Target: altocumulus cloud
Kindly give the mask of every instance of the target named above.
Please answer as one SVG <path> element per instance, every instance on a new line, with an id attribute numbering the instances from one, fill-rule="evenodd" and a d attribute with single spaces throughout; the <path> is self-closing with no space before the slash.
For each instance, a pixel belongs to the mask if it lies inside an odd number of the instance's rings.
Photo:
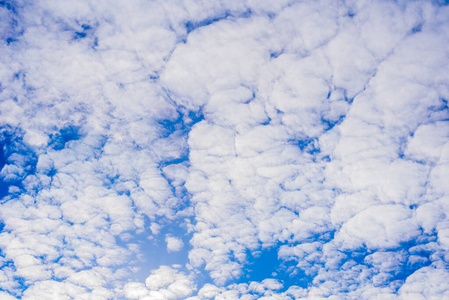
<path id="1" fill-rule="evenodd" d="M 181 1 L 46 1 L 0 0 L 0 269 L 0 299 L 193 299 L 449 299 L 449 47 L 449 8 L 444 1 Z"/>

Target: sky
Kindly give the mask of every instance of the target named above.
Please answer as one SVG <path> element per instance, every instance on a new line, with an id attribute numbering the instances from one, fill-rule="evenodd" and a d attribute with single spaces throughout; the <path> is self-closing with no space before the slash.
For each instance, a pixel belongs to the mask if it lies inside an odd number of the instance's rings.
<path id="1" fill-rule="evenodd" d="M 449 5 L 448 1 L 320 0 L 219 0 L 98 0 L 94 1 L 0 0 L 0 300 L 57 299 L 219 300 L 364 299 L 449 299 Z"/>

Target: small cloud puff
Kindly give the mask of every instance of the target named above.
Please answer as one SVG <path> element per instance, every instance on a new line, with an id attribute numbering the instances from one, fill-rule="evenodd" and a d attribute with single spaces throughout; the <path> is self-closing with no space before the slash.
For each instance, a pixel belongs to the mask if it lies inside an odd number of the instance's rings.
<path id="1" fill-rule="evenodd" d="M 170 235 L 166 235 L 165 242 L 166 240 L 167 246 L 167 251 L 170 252 L 175 252 L 179 251 L 183 248 L 184 244 L 182 240 L 178 238 L 174 237 Z"/>
<path id="2" fill-rule="evenodd" d="M 124 288 L 125 296 L 130 299 L 149 300 L 169 300 L 184 299 L 196 290 L 196 286 L 193 280 L 193 276 L 186 274 L 178 269 L 182 267 L 179 265 L 174 265 L 172 266 L 162 266 L 157 269 L 152 271 L 150 276 L 146 279 L 145 284 L 135 282 L 126 284 Z"/>

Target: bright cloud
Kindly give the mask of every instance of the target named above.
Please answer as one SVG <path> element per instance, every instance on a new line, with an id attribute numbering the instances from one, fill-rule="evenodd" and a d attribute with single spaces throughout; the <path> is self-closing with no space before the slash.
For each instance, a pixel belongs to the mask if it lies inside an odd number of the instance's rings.
<path id="1" fill-rule="evenodd" d="M 448 297 L 449 239 L 449 107 L 449 7 L 442 1 L 220 1 L 137 1 L 133 3 L 83 0 L 74 2 L 22 1 L 0 1 L 0 299 L 325 299 L 443 299 Z"/>
<path id="2" fill-rule="evenodd" d="M 159 299 L 163 300 L 180 299 L 185 299 L 185 297 L 190 295 L 196 288 L 191 276 L 188 276 L 184 273 L 177 270 L 181 267 L 179 265 L 175 265 L 172 267 L 166 266 L 162 266 L 156 270 L 152 271 L 151 275 L 146 279 L 145 284 L 137 283 L 128 283 L 124 288 L 126 298 L 135 299 Z"/>
<path id="3" fill-rule="evenodd" d="M 167 244 L 167 251 L 170 252 L 175 252 L 179 251 L 183 248 L 184 244 L 182 240 L 178 238 L 167 235 L 165 239 L 165 240 Z"/>

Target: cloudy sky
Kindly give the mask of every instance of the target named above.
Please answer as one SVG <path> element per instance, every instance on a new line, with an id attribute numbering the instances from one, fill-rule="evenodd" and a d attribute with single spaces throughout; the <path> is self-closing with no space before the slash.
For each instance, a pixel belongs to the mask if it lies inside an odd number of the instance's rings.
<path id="1" fill-rule="evenodd" d="M 140 300 L 267 299 L 449 299 L 449 8 L 444 1 L 320 0 L 316 1 L 266 0 L 169 0 L 96 1 L 0 0 L 0 299 L 136 299 Z"/>

